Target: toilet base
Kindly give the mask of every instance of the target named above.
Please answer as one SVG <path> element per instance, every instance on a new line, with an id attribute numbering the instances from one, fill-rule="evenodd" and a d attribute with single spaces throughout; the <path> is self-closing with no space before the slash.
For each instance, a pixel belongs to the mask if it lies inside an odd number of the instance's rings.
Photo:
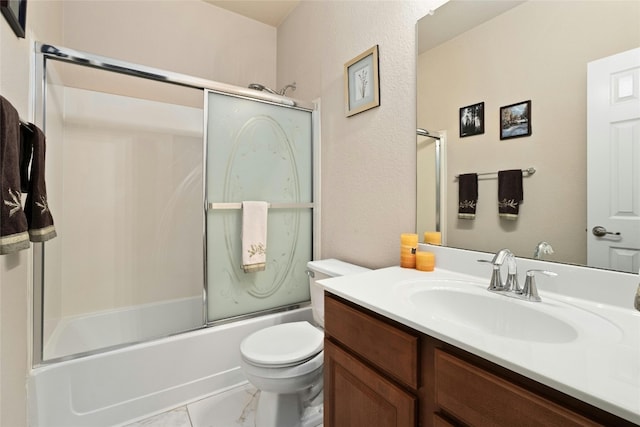
<path id="1" fill-rule="evenodd" d="M 314 406 L 308 406 L 303 404 L 300 394 L 283 394 L 260 391 L 255 419 L 256 427 L 317 427 L 322 425 L 323 421 L 323 406 L 322 402 Z"/>
<path id="2" fill-rule="evenodd" d="M 302 403 L 300 400 L 300 395 L 296 393 L 292 394 L 282 394 L 264 391 L 261 391 L 256 412 L 256 427 L 300 427 L 303 410 Z"/>

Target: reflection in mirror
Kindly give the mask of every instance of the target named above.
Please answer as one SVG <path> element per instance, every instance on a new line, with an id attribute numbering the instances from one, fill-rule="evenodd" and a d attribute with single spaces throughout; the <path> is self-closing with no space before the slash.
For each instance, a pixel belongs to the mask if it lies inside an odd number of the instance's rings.
<path id="1" fill-rule="evenodd" d="M 446 230 L 446 207 L 444 206 L 446 189 L 443 181 L 446 176 L 446 132 L 434 132 L 421 128 L 417 128 L 417 143 L 416 148 L 418 164 L 424 167 L 417 169 L 417 182 L 423 182 L 421 189 L 423 196 L 417 199 L 419 203 L 416 207 L 417 230 L 424 232 L 441 232 L 440 242 L 446 245 L 446 234 L 442 231 Z"/>
<path id="2" fill-rule="evenodd" d="M 600 159 L 614 170 L 628 168 L 627 178 L 610 179 L 611 174 L 595 180 L 606 182 L 607 197 L 601 203 L 620 200 L 622 188 L 628 200 L 626 208 L 609 208 L 607 218 L 595 220 L 587 212 L 587 140 L 587 69 L 589 63 L 640 47 L 640 1 L 459 1 L 451 0 L 418 22 L 417 123 L 421 127 L 447 135 L 446 173 L 443 184 L 447 188 L 443 226 L 448 246 L 491 252 L 507 247 L 520 257 L 533 257 L 540 241 L 549 242 L 554 251 L 537 252 L 546 260 L 636 272 L 640 266 L 640 183 L 637 166 L 640 162 L 640 117 L 625 120 L 627 139 L 617 143 L 627 145 L 631 159 Z M 536 174 L 523 178 L 523 200 L 516 220 L 505 219 L 498 216 L 498 170 L 536 168 Z M 530 136 L 501 140 L 500 108 L 531 100 Z M 490 173 L 479 177 L 475 220 L 458 219 L 458 183 L 456 176 L 465 173 Z M 460 108 L 484 102 L 484 133 L 460 137 Z M 591 231 L 595 226 L 611 227 L 606 221 L 615 216 L 622 217 L 628 226 L 622 235 L 595 236 Z M 591 241 L 608 243 L 602 261 L 590 261 L 587 248 Z M 432 185 L 432 179 L 418 176 L 417 207 L 434 202 L 425 199 L 424 185 Z M 630 93 L 638 94 L 638 68 L 625 80 L 635 86 Z M 417 233 L 424 233 L 422 222 L 417 212 Z M 418 171 L 428 168 L 418 156 Z"/>

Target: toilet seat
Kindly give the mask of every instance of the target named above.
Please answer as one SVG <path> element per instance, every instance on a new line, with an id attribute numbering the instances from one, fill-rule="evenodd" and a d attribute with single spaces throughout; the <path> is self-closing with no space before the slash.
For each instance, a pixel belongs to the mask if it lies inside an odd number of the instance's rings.
<path id="1" fill-rule="evenodd" d="M 298 365 L 317 356 L 323 349 L 324 334 L 308 322 L 302 321 L 277 325 L 260 330 L 250 335 L 243 340 L 240 346 L 242 358 L 248 363 L 257 367 L 274 368 L 283 368 Z"/>
<path id="2" fill-rule="evenodd" d="M 308 381 L 304 377 L 308 375 L 322 375 L 322 371 L 324 360 L 324 352 L 322 351 L 304 362 L 288 366 L 267 367 L 256 365 L 244 359 L 241 360 L 241 365 L 243 370 L 248 377 L 254 381 L 256 377 L 262 380 L 285 380 L 289 381 L 294 380 L 294 383 L 298 381 L 304 382 Z M 284 387 L 297 389 L 299 387 L 292 387 L 291 383 Z M 279 385 L 284 386 L 284 384 Z"/>

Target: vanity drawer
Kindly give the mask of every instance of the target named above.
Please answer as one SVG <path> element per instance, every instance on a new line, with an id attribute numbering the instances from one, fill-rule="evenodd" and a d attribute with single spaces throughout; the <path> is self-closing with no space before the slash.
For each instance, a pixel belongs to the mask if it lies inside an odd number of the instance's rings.
<path id="1" fill-rule="evenodd" d="M 435 349 L 435 398 L 437 407 L 467 425 L 526 426 L 592 426 L 600 425 L 523 388 L 443 351 Z"/>
<path id="2" fill-rule="evenodd" d="M 331 295 L 327 293 L 325 297 L 325 333 L 330 337 L 346 346 L 352 351 L 357 354 L 402 383 L 414 389 L 418 389 L 418 352 L 419 340 L 418 336 L 395 327 L 364 312 L 354 308 L 336 299 Z"/>

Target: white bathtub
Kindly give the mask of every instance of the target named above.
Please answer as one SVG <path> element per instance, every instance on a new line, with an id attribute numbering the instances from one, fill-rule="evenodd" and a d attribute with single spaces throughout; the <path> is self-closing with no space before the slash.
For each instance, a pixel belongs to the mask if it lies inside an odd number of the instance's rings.
<path id="1" fill-rule="evenodd" d="M 66 361 L 34 369 L 31 373 L 28 384 L 29 408 L 29 425 L 33 427 L 72 427 L 117 426 L 200 399 L 244 383 L 245 379 L 240 369 L 239 345 L 242 339 L 252 332 L 271 325 L 300 320 L 311 320 L 311 309 L 307 307 L 282 313 L 268 315 L 224 325 L 217 326 L 74 360 Z"/>
<path id="2" fill-rule="evenodd" d="M 120 345 L 124 343 L 135 343 L 145 341 L 157 337 L 172 335 L 181 331 L 193 330 L 202 325 L 202 296 L 165 301 L 67 317 L 50 321 L 45 321 L 44 328 L 45 332 L 44 359 L 49 360 L 76 354 Z"/>

